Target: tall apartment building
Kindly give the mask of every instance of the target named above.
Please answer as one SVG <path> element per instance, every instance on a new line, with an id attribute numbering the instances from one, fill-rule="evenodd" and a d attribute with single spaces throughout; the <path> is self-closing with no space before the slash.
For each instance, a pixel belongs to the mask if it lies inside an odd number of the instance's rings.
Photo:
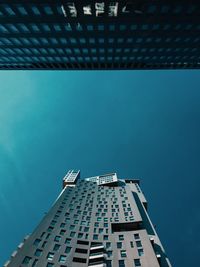
<path id="1" fill-rule="evenodd" d="M 190 0 L 181 0 L 177 1 L 167 0 L 120 0 L 116 1 L 68 0 L 1 0 L 0 5 L 0 69 L 62 69 L 66 70 L 75 69 L 187 69 L 200 69 L 200 34 L 200 1 Z"/>
<path id="2" fill-rule="evenodd" d="M 49 211 L 32 234 L 26 238 L 18 247 L 4 267 L 22 267 L 26 266 L 49 267 L 107 267 L 133 267 L 137 266 L 148 267 L 169 267 L 171 266 L 159 239 L 151 222 L 147 212 L 147 202 L 139 186 L 139 180 L 135 179 L 118 179 L 116 173 L 109 174 L 83 179 L 79 179 L 80 171 L 69 171 L 63 180 L 63 190 Z"/>

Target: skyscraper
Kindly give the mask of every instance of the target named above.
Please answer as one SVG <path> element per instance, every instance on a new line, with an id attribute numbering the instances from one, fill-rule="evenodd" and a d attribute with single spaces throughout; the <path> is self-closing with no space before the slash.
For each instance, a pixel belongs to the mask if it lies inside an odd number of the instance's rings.
<path id="1" fill-rule="evenodd" d="M 159 239 L 151 222 L 147 212 L 147 203 L 139 185 L 139 180 L 135 179 L 119 179 L 116 173 L 112 173 L 88 178 L 84 179 L 80 179 L 80 172 L 71 170 L 67 174 L 63 180 L 63 190 L 49 211 L 32 234 L 26 238 L 18 247 L 4 267 L 36 266 L 43 267 L 62 267 L 66 266 L 71 267 L 87 266 L 100 267 L 133 267 L 137 266 L 148 267 L 169 267 L 171 266 Z"/>
<path id="2" fill-rule="evenodd" d="M 164 1 L 158 0 L 151 1 L 139 0 L 100 1 L 60 0 L 31 1 L 19 0 L 5 0 L 0 2 L 0 69 L 62 69 L 66 70 L 77 69 L 183 69 L 200 69 L 200 50 L 199 46 L 200 38 L 199 34 L 200 28 L 200 1 L 174 1 L 168 0 Z"/>

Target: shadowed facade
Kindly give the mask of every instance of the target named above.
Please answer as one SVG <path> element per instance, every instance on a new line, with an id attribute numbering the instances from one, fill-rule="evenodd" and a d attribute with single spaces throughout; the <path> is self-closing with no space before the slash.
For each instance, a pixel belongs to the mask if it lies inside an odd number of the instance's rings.
<path id="1" fill-rule="evenodd" d="M 60 0 L 46 1 L 34 0 L 30 1 L 20 0 L 7 0 L 0 3 L 0 69 L 58 69 L 62 70 L 123 69 L 196 69 L 200 67 L 199 49 L 200 35 L 200 1 L 143 1 L 126 1 L 122 0 L 118 1 L 64 1 Z"/>

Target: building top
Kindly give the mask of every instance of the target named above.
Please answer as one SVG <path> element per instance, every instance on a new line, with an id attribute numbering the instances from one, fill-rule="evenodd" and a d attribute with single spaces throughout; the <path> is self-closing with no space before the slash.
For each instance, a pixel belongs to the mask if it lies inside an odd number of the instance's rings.
<path id="1" fill-rule="evenodd" d="M 75 185 L 77 180 L 80 176 L 80 172 L 79 170 L 75 171 L 77 170 L 69 170 L 63 179 L 63 187 L 65 187 L 67 185 Z"/>
<path id="2" fill-rule="evenodd" d="M 85 179 L 88 181 L 95 182 L 99 185 L 111 184 L 119 182 L 118 181 L 117 174 L 115 173 L 111 173 L 103 175 L 87 178 Z"/>
<path id="3" fill-rule="evenodd" d="M 36 0 L 31 1 L 19 0 L 3 0 L 0 4 L 0 69 L 63 69 L 67 70 L 74 69 L 171 69 L 200 68 L 199 28 L 200 22 L 200 1 L 175 1 L 169 0 L 163 1 L 159 0 L 149 1 L 144 0 L 128 1 L 123 0 L 115 1 L 85 1 L 75 0 L 71 1 L 49 0 L 40 1 Z"/>

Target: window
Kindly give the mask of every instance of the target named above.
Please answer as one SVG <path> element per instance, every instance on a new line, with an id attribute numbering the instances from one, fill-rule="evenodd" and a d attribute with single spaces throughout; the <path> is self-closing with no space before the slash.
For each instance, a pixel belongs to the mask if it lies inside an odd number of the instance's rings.
<path id="1" fill-rule="evenodd" d="M 59 250 L 61 246 L 57 244 L 55 244 L 53 249 L 54 251 L 58 251 Z"/>
<path id="2" fill-rule="evenodd" d="M 37 248 L 34 255 L 36 256 L 40 256 L 42 254 L 42 250 L 38 249 Z"/>
<path id="3" fill-rule="evenodd" d="M 71 240 L 72 239 L 67 238 L 65 242 L 66 244 L 70 244 Z"/>
<path id="4" fill-rule="evenodd" d="M 140 239 L 139 234 L 140 233 L 136 233 L 135 235 L 134 233 L 134 239 L 137 239 L 135 240 Z"/>
<path id="5" fill-rule="evenodd" d="M 35 239 L 34 243 L 32 243 L 36 246 L 38 246 L 41 241 L 41 239 Z"/>
<path id="6" fill-rule="evenodd" d="M 66 247 L 65 252 L 66 253 L 70 253 L 71 249 L 71 247 Z"/>
<path id="7" fill-rule="evenodd" d="M 107 251 L 108 258 L 109 257 L 113 256 L 112 255 L 112 251 Z"/>
<path id="8" fill-rule="evenodd" d="M 61 240 L 61 236 L 55 236 L 54 241 L 59 242 Z"/>
<path id="9" fill-rule="evenodd" d="M 83 233 L 78 233 L 78 238 L 83 238 Z"/>
<path id="10" fill-rule="evenodd" d="M 130 245 L 132 249 L 134 247 L 133 242 L 134 241 L 130 241 Z"/>
<path id="11" fill-rule="evenodd" d="M 60 228 L 64 228 L 66 224 L 65 223 L 61 223 L 60 226 Z"/>
<path id="12" fill-rule="evenodd" d="M 126 251 L 127 250 L 122 250 L 120 251 L 121 257 L 126 257 L 127 256 Z"/>
<path id="13" fill-rule="evenodd" d="M 112 261 L 110 260 L 106 260 L 106 267 L 112 267 Z"/>
<path id="14" fill-rule="evenodd" d="M 76 233 L 77 232 L 71 232 L 70 235 L 70 237 L 74 237 Z"/>
<path id="15" fill-rule="evenodd" d="M 88 261 L 84 258 L 80 258 L 74 257 L 73 259 L 73 263 L 74 262 L 86 263 Z"/>
<path id="16" fill-rule="evenodd" d="M 119 260 L 119 267 L 125 267 L 125 261 L 123 260 Z"/>
<path id="17" fill-rule="evenodd" d="M 104 235 L 103 238 L 104 240 L 108 240 L 108 235 Z"/>
<path id="18" fill-rule="evenodd" d="M 54 254 L 55 253 L 49 252 L 47 256 L 48 261 L 49 260 L 53 260 Z"/>
<path id="19" fill-rule="evenodd" d="M 122 242 L 117 242 L 117 247 L 118 249 L 122 248 Z"/>
<path id="20" fill-rule="evenodd" d="M 77 243 L 78 244 L 85 245 L 89 245 L 89 242 L 87 241 L 78 240 Z"/>
<path id="21" fill-rule="evenodd" d="M 46 267 L 53 267 L 56 266 L 52 263 L 47 263 Z"/>
<path id="22" fill-rule="evenodd" d="M 62 229 L 60 232 L 60 235 L 64 235 L 66 231 Z"/>
<path id="23" fill-rule="evenodd" d="M 94 240 L 98 240 L 98 235 L 96 234 L 94 234 L 93 237 Z"/>
<path id="24" fill-rule="evenodd" d="M 85 254 L 87 254 L 87 249 L 77 248 L 76 248 L 75 252 Z"/>
<path id="25" fill-rule="evenodd" d="M 31 263 L 30 262 L 32 258 L 27 256 L 26 256 L 23 261 L 22 263 L 25 264 Z"/>
<path id="26" fill-rule="evenodd" d="M 138 255 L 141 256 L 145 253 L 144 252 L 142 248 L 141 248 L 139 249 L 138 250 Z"/>
<path id="27" fill-rule="evenodd" d="M 47 230 L 48 232 L 52 232 L 53 231 L 53 227 L 49 226 L 49 228 Z"/>
<path id="28" fill-rule="evenodd" d="M 141 264 L 140 259 L 134 259 L 134 262 L 135 266 L 141 266 Z"/>
<path id="29" fill-rule="evenodd" d="M 124 240 L 124 236 L 123 235 L 119 235 L 119 240 Z"/>
<path id="30" fill-rule="evenodd" d="M 63 255 L 61 255 L 59 259 L 60 264 L 61 263 L 65 263 L 65 262 L 67 258 L 67 256 Z"/>
<path id="31" fill-rule="evenodd" d="M 136 243 L 137 247 L 141 247 L 142 246 L 141 241 L 136 241 Z"/>
<path id="32" fill-rule="evenodd" d="M 42 245 L 42 249 L 43 248 L 46 246 L 47 242 L 48 241 L 44 241 Z"/>

